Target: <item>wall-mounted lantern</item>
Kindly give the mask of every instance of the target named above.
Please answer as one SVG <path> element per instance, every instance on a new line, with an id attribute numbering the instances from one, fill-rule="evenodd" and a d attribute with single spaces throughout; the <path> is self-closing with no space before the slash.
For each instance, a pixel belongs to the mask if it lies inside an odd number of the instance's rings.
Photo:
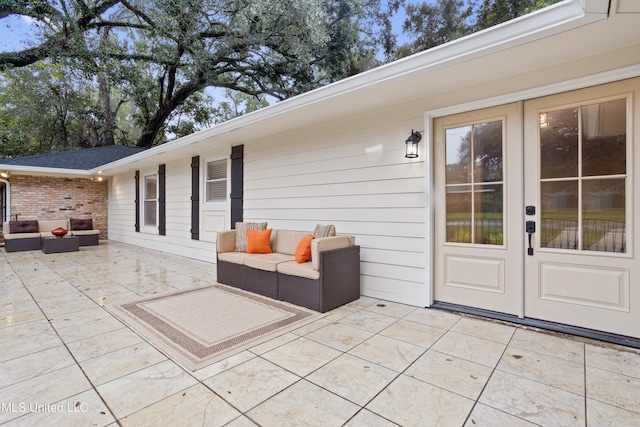
<path id="1" fill-rule="evenodd" d="M 406 144 L 406 153 L 405 158 L 418 158 L 418 145 L 422 138 L 420 131 L 414 131 L 412 130 L 411 134 L 405 142 Z"/>

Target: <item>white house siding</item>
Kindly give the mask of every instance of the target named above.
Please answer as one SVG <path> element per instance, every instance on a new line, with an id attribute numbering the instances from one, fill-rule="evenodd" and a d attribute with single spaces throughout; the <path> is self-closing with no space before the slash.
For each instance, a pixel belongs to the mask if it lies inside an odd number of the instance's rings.
<path id="1" fill-rule="evenodd" d="M 115 175 L 110 180 L 109 211 L 109 239 L 206 261 L 215 262 L 215 232 L 202 232 L 200 240 L 191 240 L 191 157 L 179 159 L 166 163 L 166 236 L 159 235 L 157 227 L 143 227 L 141 214 L 141 223 L 140 232 L 135 232 L 135 185 L 134 172 Z M 212 215 L 221 217 L 225 225 L 228 215 L 226 206 L 202 204 L 200 215 L 201 219 L 208 218 Z M 157 173 L 159 164 L 154 167 L 140 169 L 141 183 L 145 174 Z M 201 164 L 210 156 L 228 157 L 228 153 L 205 153 L 201 158 Z M 201 165 L 201 175 L 204 175 L 203 165 Z M 205 190 L 201 181 L 201 193 Z"/>
<path id="2" fill-rule="evenodd" d="M 298 131 L 263 139 L 250 144 L 245 143 L 244 186 L 244 220 L 249 221 L 268 221 L 269 227 L 313 231 L 316 224 L 335 224 L 338 233 L 354 234 L 361 249 L 361 291 L 364 295 L 416 305 L 426 305 L 425 252 L 425 176 L 424 153 L 417 159 L 405 159 L 405 141 L 412 129 L 423 130 L 423 110 L 406 107 L 403 107 L 345 119 Z"/>

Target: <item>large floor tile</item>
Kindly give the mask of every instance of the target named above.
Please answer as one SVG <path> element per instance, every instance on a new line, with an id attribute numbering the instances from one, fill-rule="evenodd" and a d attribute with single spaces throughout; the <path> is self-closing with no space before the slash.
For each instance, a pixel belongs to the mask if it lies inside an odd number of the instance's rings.
<path id="1" fill-rule="evenodd" d="M 203 382 L 221 397 L 243 412 L 247 411 L 270 398 L 292 384 L 299 380 L 299 377 L 272 363 L 261 358 L 257 357 L 208 379 Z"/>
<path id="2" fill-rule="evenodd" d="M 586 410 L 587 426 L 598 427 L 633 427 L 640 426 L 640 412 L 627 410 L 591 399 L 587 399 Z"/>
<path id="3" fill-rule="evenodd" d="M 26 414 L 3 425 L 3 427 L 22 427 L 45 426 L 113 426 L 117 423 L 114 417 L 94 389 L 70 397 L 52 404 L 52 407 L 33 410 L 29 409 Z"/>
<path id="4" fill-rule="evenodd" d="M 143 369 L 167 360 L 165 356 L 153 347 L 145 342 L 140 342 L 131 346 L 116 350 L 112 352 L 93 358 L 82 361 L 80 365 L 85 373 L 95 386 L 100 385 Z"/>
<path id="5" fill-rule="evenodd" d="M 395 371 L 402 372 L 425 352 L 425 348 L 387 337 L 379 335 L 375 335 L 369 339 L 349 351 L 349 353 Z"/>
<path id="6" fill-rule="evenodd" d="M 585 386 L 584 379 L 584 364 L 571 362 L 566 360 L 526 350 L 513 347 L 508 347 L 505 352 L 498 365 L 497 369 L 530 379 L 539 382 L 580 395 L 584 395 Z"/>
<path id="7" fill-rule="evenodd" d="M 442 310 L 427 308 L 418 308 L 403 318 L 403 319 L 415 322 L 442 329 L 449 329 L 455 325 L 462 317 L 460 315 Z"/>
<path id="8" fill-rule="evenodd" d="M 477 399 L 485 386 L 492 372 L 491 368 L 432 350 L 429 350 L 405 371 L 405 375 L 410 376 L 474 400 Z"/>
<path id="9" fill-rule="evenodd" d="M 496 366 L 506 347 L 504 344 L 450 331 L 445 334 L 440 340 L 432 346 L 433 350 L 493 368 Z"/>
<path id="10" fill-rule="evenodd" d="M 551 333 L 537 331 L 518 328 L 509 344 L 514 347 L 525 349 L 578 363 L 584 363 L 585 352 L 584 349 L 584 343 L 567 336 L 558 335 Z"/>
<path id="11" fill-rule="evenodd" d="M 121 423 L 123 427 L 192 426 L 223 426 L 242 415 L 238 411 L 210 390 L 200 383 L 166 398 L 122 419 Z"/>
<path id="12" fill-rule="evenodd" d="M 398 376 L 397 372 L 348 354 L 344 354 L 311 374 L 307 378 L 307 380 L 344 398 L 361 406 L 365 405 L 392 381 Z"/>
<path id="13" fill-rule="evenodd" d="M 27 380 L 10 385 L 6 387 L 0 388 L 0 401 L 5 405 L 17 406 L 24 405 L 29 409 L 29 405 L 41 405 L 52 404 L 63 400 L 91 389 L 91 385 L 76 364 L 37 376 Z M 25 412 L 8 410 L 10 411 L 0 411 L 0 423 L 22 416 Z"/>
<path id="14" fill-rule="evenodd" d="M 248 412 L 247 416 L 254 420 L 261 426 L 295 427 L 299 426 L 314 427 L 340 426 L 348 420 L 359 410 L 358 406 L 304 380 L 302 380 Z"/>
<path id="15" fill-rule="evenodd" d="M 560 425 L 565 426 L 584 426 L 586 419 L 584 411 L 585 405 L 585 398 L 581 396 L 521 377 L 499 371 L 495 371 L 480 397 L 479 402 L 499 410 L 539 425 L 552 426 Z"/>
<path id="16" fill-rule="evenodd" d="M 118 418 L 122 418 L 194 385 L 196 380 L 171 361 L 165 361 L 146 368 L 104 384 L 97 387 L 97 390 Z"/>
<path id="17" fill-rule="evenodd" d="M 80 362 L 100 356 L 138 343 L 143 342 L 142 338 L 134 332 L 128 328 L 124 327 L 100 335 L 72 342 L 67 345 L 76 359 Z"/>
<path id="18" fill-rule="evenodd" d="M 375 333 L 377 333 L 386 328 L 398 320 L 397 318 L 365 310 L 362 310 L 341 319 L 340 323 Z"/>
<path id="19" fill-rule="evenodd" d="M 478 403 L 472 411 L 463 427 L 496 427 L 500 426 L 511 427 L 533 427 L 537 425 L 522 419 L 485 405 Z"/>
<path id="20" fill-rule="evenodd" d="M 401 375 L 375 398 L 366 408 L 384 418 L 403 426 L 461 426 L 464 422 L 473 407 L 474 401 L 432 385 L 407 376 Z"/>
<path id="21" fill-rule="evenodd" d="M 343 426 L 345 427 L 397 427 L 397 424 L 394 423 L 373 413 L 368 410 L 364 409 L 359 412 Z"/>
<path id="22" fill-rule="evenodd" d="M 484 320 L 475 318 L 466 317 L 461 319 L 453 326 L 449 329 L 452 331 L 492 341 L 504 344 L 508 344 L 512 337 L 516 329 L 515 327 L 488 320 Z"/>
<path id="23" fill-rule="evenodd" d="M 627 348 L 618 346 L 600 346 L 587 344 L 585 347 L 587 365 L 601 369 L 635 378 L 640 380 L 640 350 Z"/>
<path id="24" fill-rule="evenodd" d="M 402 319 L 380 332 L 381 335 L 402 341 L 425 348 L 429 348 L 446 333 L 445 329 L 435 327 Z"/>
<path id="25" fill-rule="evenodd" d="M 625 409 L 640 413 L 640 379 L 626 376 L 608 371 L 587 366 L 586 371 L 586 387 L 587 397 L 591 399 L 596 400 Z"/>
<path id="26" fill-rule="evenodd" d="M 314 331 L 306 335 L 305 337 L 312 340 L 333 348 L 340 351 L 345 352 L 349 350 L 373 336 L 373 333 L 357 328 L 339 323 L 333 323 Z"/>
<path id="27" fill-rule="evenodd" d="M 342 352 L 305 338 L 301 337 L 263 354 L 262 357 L 288 370 L 301 377 L 304 377 L 342 354 Z"/>
<path id="28" fill-rule="evenodd" d="M 75 365 L 75 362 L 66 348 L 63 345 L 31 354 L 0 363 L 0 388 L 36 377 L 65 367 Z"/>

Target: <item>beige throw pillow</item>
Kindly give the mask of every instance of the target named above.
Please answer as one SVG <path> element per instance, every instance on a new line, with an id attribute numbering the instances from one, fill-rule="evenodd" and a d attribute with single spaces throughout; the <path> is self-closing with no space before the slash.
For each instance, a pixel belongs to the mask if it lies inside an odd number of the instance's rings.
<path id="1" fill-rule="evenodd" d="M 235 251 L 240 252 L 246 252 L 247 246 L 247 235 L 246 230 L 262 231 L 266 230 L 267 226 L 267 222 L 256 223 L 246 222 L 236 222 L 236 238 Z"/>
<path id="2" fill-rule="evenodd" d="M 313 236 L 314 238 L 331 237 L 336 235 L 335 226 L 333 225 L 323 225 L 317 224 L 314 231 Z"/>

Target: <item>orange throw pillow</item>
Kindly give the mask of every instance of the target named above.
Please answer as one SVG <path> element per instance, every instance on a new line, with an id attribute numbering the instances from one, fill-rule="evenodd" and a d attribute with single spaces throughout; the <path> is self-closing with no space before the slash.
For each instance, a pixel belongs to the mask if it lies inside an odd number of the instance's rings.
<path id="1" fill-rule="evenodd" d="M 310 234 L 303 237 L 298 244 L 296 248 L 295 255 L 296 261 L 299 263 L 303 263 L 307 261 L 311 258 L 311 248 L 310 244 L 314 237 Z"/>
<path id="2" fill-rule="evenodd" d="M 272 229 L 262 230 L 264 231 L 247 230 L 247 246 L 246 253 L 255 254 L 268 254 L 272 253 L 270 246 L 270 237 Z"/>

